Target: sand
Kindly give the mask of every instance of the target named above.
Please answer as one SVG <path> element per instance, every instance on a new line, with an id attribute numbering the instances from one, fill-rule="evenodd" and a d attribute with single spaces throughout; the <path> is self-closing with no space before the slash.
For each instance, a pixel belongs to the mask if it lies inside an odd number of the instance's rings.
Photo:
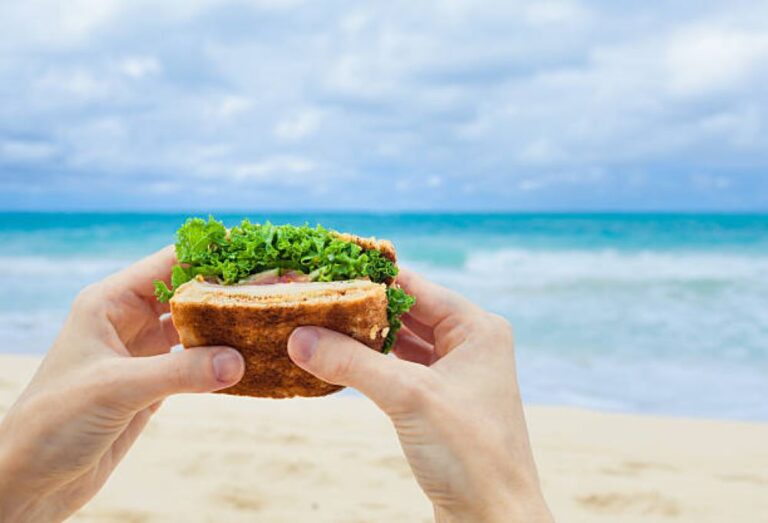
<path id="1" fill-rule="evenodd" d="M 214 395 L 187 395 L 169 399 L 100 494 L 72 520 L 80 522 L 225 522 L 252 521 L 275 522 L 431 522 L 431 507 L 412 478 L 387 419 L 363 397 L 270 401 Z M 768 424 L 666 418 L 598 413 L 570 408 L 529 406 L 530 429 L 546 496 L 560 522 L 659 521 L 682 522 L 768 522 Z M 5 412 L 38 362 L 33 358 L 0 355 L 0 413 Z"/>

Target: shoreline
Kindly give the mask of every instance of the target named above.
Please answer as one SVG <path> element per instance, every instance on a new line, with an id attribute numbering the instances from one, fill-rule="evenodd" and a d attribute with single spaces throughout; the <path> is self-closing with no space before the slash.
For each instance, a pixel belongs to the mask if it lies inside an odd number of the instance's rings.
<path id="1" fill-rule="evenodd" d="M 216 395 L 182 395 L 168 400 L 102 491 L 73 521 L 306 521 L 431 521 L 431 507 L 412 477 L 388 420 L 365 397 L 345 396 L 320 399 L 262 400 Z M 768 521 L 768 423 L 607 413 L 569 407 L 529 406 L 526 411 L 544 492 L 558 520 L 587 522 L 616 521 Z M 0 355 L 0 415 L 5 413 L 38 364 L 40 357 Z"/>

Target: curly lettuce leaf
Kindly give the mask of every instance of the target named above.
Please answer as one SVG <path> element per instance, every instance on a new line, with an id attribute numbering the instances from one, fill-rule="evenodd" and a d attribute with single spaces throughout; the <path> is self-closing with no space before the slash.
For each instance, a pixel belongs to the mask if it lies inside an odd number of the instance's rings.
<path id="1" fill-rule="evenodd" d="M 173 296 L 174 290 L 168 287 L 168 286 L 164 281 L 160 280 L 154 280 L 153 283 L 155 288 L 154 293 L 157 300 L 162 303 L 168 302 Z"/>
<path id="2" fill-rule="evenodd" d="M 254 224 L 246 219 L 228 232 L 223 223 L 210 217 L 206 220 L 199 218 L 189 218 L 177 232 L 176 252 L 179 264 L 173 267 L 170 287 L 163 281 L 155 281 L 155 295 L 160 302 L 168 302 L 172 297 L 175 289 L 198 275 L 215 279 L 224 284 L 234 284 L 253 274 L 272 269 L 293 270 L 311 275 L 313 281 L 336 281 L 365 278 L 378 283 L 390 281 L 398 274 L 397 266 L 378 251 L 364 249 L 352 242 L 339 239 L 333 232 L 321 227 L 265 224 Z M 390 328 L 384 347 L 388 352 L 394 343 L 396 333 L 401 327 L 400 316 L 412 306 L 414 299 L 400 289 L 388 288 L 387 293 L 389 302 L 388 313 Z"/>
<path id="3" fill-rule="evenodd" d="M 224 224 L 209 217 L 208 221 L 198 218 L 188 219 L 184 225 L 177 231 L 176 253 L 179 262 L 194 265 L 204 265 L 216 259 L 227 246 L 227 232 Z"/>
<path id="4" fill-rule="evenodd" d="M 190 268 L 186 268 L 180 265 L 176 265 L 172 267 L 171 280 L 171 287 L 169 288 L 165 282 L 161 280 L 156 280 L 153 282 L 155 287 L 155 295 L 158 300 L 163 303 L 169 301 L 174 294 L 174 290 L 194 277 L 195 273 L 195 269 L 191 267 Z"/>
<path id="5" fill-rule="evenodd" d="M 385 339 L 382 351 L 385 353 L 389 352 L 395 344 L 397 332 L 401 329 L 402 325 L 401 316 L 410 310 L 415 303 L 416 298 L 408 294 L 402 289 L 398 287 L 388 287 L 386 292 L 388 301 L 387 315 L 390 328 Z"/>

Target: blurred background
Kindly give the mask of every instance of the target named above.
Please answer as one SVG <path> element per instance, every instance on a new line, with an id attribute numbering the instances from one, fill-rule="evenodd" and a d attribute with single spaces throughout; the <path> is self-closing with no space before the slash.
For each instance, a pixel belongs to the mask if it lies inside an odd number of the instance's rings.
<path id="1" fill-rule="evenodd" d="M 442 2 L 166 1 L 71 0 L 0 3 L 0 257 L 6 281 L 0 288 L 0 352 L 44 354 L 79 288 L 168 243 L 186 216 L 214 214 L 232 225 L 241 218 L 315 224 L 394 239 L 404 262 L 508 318 L 516 328 L 524 397 L 531 403 L 572 405 L 617 411 L 768 420 L 768 95 L 768 6 L 763 2 L 684 1 L 664 4 L 558 1 Z"/>

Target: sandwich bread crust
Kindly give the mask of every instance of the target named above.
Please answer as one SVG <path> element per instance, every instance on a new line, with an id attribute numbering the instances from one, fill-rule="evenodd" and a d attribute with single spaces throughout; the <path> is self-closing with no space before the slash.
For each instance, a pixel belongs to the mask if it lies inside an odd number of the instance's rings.
<path id="1" fill-rule="evenodd" d="M 263 285 L 238 285 L 224 286 L 193 280 L 179 287 L 170 302 L 173 322 L 185 347 L 223 345 L 234 347 L 243 355 L 246 367 L 242 381 L 236 385 L 218 392 L 239 395 L 279 398 L 299 396 L 323 396 L 337 391 L 344 387 L 323 382 L 295 365 L 287 355 L 287 340 L 294 329 L 300 326 L 315 325 L 342 332 L 375 350 L 381 350 L 388 328 L 386 286 L 365 280 L 322 283 L 318 282 Z"/>

